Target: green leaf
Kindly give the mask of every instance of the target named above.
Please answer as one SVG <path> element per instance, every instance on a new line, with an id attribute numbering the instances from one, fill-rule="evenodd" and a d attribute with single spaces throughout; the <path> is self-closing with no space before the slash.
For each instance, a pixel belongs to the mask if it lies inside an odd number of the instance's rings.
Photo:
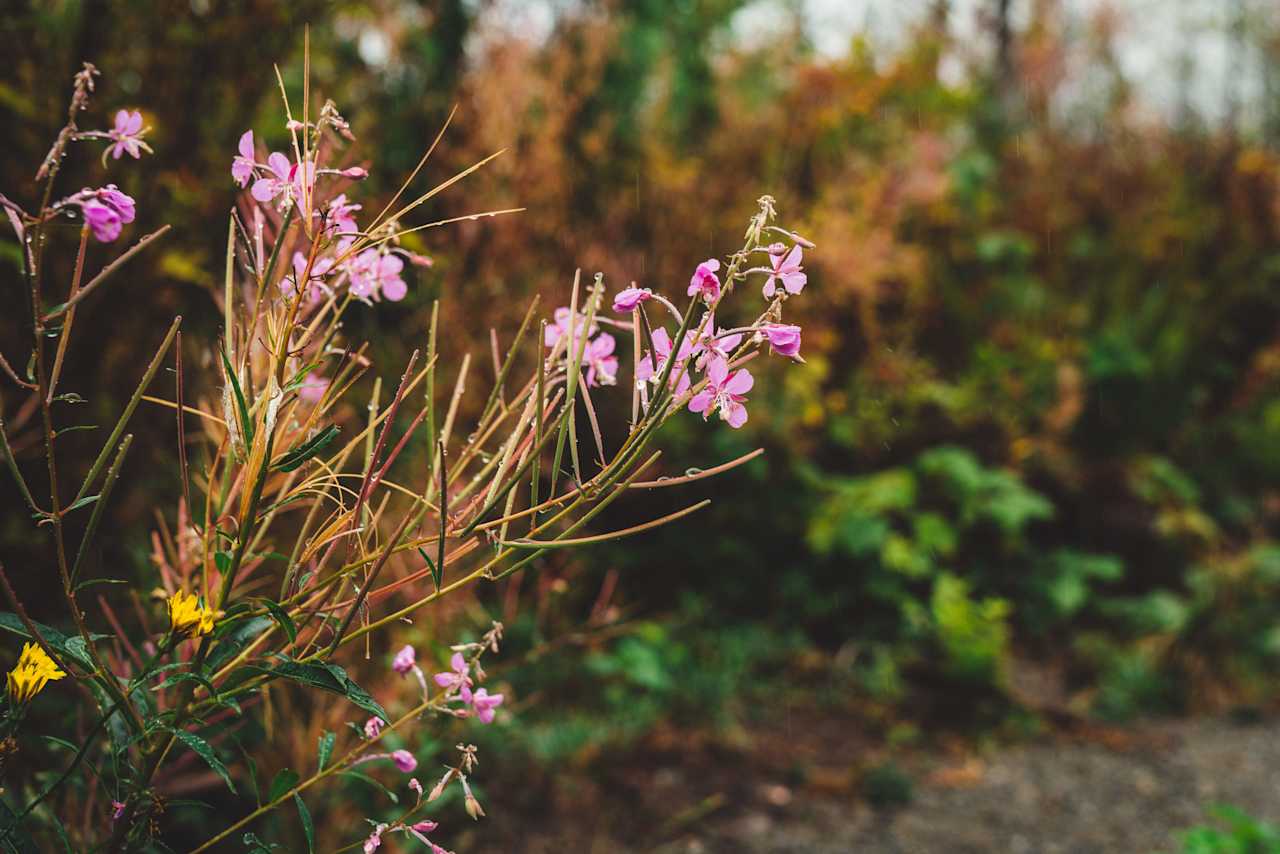
<path id="1" fill-rule="evenodd" d="M 128 581 L 124 579 L 102 578 L 95 578 L 82 581 L 76 585 L 75 590 L 77 592 L 87 587 L 104 584 L 127 584 Z"/>
<path id="2" fill-rule="evenodd" d="M 273 464 L 273 468 L 286 472 L 291 471 L 301 466 L 304 462 L 320 453 L 340 433 L 340 428 L 336 425 L 330 424 L 321 432 L 287 452 Z"/>
<path id="3" fill-rule="evenodd" d="M 78 751 L 79 747 L 75 744 L 65 739 L 50 735 L 44 735 L 40 737 L 53 744 L 58 745 L 74 752 Z"/>
<path id="4" fill-rule="evenodd" d="M 207 659 L 206 666 L 208 670 L 216 670 L 229 661 L 236 655 L 252 640 L 274 623 L 269 616 L 258 616 L 235 625 L 222 637 Z"/>
<path id="5" fill-rule="evenodd" d="M 273 803 L 282 798 L 296 786 L 300 779 L 300 775 L 290 769 L 286 768 L 279 771 L 273 779 L 269 790 L 268 803 Z"/>
<path id="6" fill-rule="evenodd" d="M 267 609 L 272 617 L 288 637 L 290 644 L 297 640 L 297 628 L 292 618 L 279 603 L 269 599 L 262 598 L 258 599 Z"/>
<path id="7" fill-rule="evenodd" d="M 246 403 L 236 373 L 227 356 L 225 350 L 220 350 L 228 380 L 231 384 L 237 408 L 237 416 L 240 423 L 245 446 L 251 446 L 253 438 L 253 424 L 250 419 Z"/>
<path id="8" fill-rule="evenodd" d="M 223 779 L 230 791 L 234 794 L 236 790 L 226 767 L 218 757 L 210 744 L 198 735 L 184 730 L 174 729 L 174 735 L 202 759 Z"/>
<path id="9" fill-rule="evenodd" d="M 255 666 L 249 666 L 253 669 L 302 684 L 344 696 L 357 706 L 385 720 L 389 719 L 387 712 L 363 689 L 348 677 L 344 669 L 337 665 L 326 663 L 304 663 L 293 661 L 286 661 L 270 669 Z"/>
<path id="10" fill-rule="evenodd" d="M 74 502 L 62 510 L 63 514 L 65 514 L 96 502 L 100 496 L 95 494 L 86 496 Z"/>
<path id="11" fill-rule="evenodd" d="M 321 736 L 318 743 L 318 770 L 323 771 L 331 758 L 336 739 L 336 735 L 332 732 L 326 731 Z"/>
<path id="12" fill-rule="evenodd" d="M 436 564 L 423 548 L 418 547 L 417 550 L 422 558 L 426 561 L 430 570 L 435 588 L 437 592 L 440 590 L 442 582 L 442 571 L 438 568 Z"/>
<path id="13" fill-rule="evenodd" d="M 158 689 L 169 688 L 186 681 L 196 681 L 208 691 L 210 697 L 216 701 L 218 700 L 218 692 L 215 687 L 205 675 L 194 671 L 189 671 L 171 675 L 162 682 Z"/>
<path id="14" fill-rule="evenodd" d="M 314 852 L 314 828 L 311 816 L 308 809 L 301 797 L 298 793 L 294 793 L 293 798 L 299 814 L 307 844 L 308 852 Z"/>

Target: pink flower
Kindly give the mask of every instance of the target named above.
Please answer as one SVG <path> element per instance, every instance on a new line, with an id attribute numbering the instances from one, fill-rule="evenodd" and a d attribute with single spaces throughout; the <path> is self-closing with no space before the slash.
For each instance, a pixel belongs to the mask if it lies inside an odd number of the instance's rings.
<path id="1" fill-rule="evenodd" d="M 113 800 L 112 803 L 112 820 L 115 821 L 121 818 L 125 811 L 126 807 L 126 803 L 124 802 Z"/>
<path id="2" fill-rule="evenodd" d="M 763 288 L 763 295 L 767 298 L 772 298 L 776 291 L 776 285 L 779 280 L 787 293 L 792 295 L 800 293 L 807 282 L 807 275 L 801 270 L 802 250 L 798 244 L 787 253 L 783 244 L 774 244 L 769 248 L 772 270 Z"/>
<path id="3" fill-rule="evenodd" d="M 386 723 L 379 717 L 375 716 L 368 719 L 364 726 L 364 731 L 366 738 L 372 739 L 378 737 Z"/>
<path id="4" fill-rule="evenodd" d="M 366 840 L 363 845 L 363 850 L 364 854 L 371 854 L 381 846 L 381 835 L 387 828 L 386 824 L 380 823 Z"/>
<path id="5" fill-rule="evenodd" d="M 82 212 L 96 239 L 101 242 L 110 242 L 115 240 L 121 232 L 122 224 L 132 222 L 135 217 L 135 204 L 132 198 L 118 190 L 115 185 L 111 184 L 94 192 L 81 204 Z"/>
<path id="6" fill-rule="evenodd" d="M 760 330 L 769 344 L 772 352 L 794 359 L 798 358 L 801 345 L 801 327 L 796 325 L 778 324 L 766 324 Z"/>
<path id="7" fill-rule="evenodd" d="M 122 222 L 127 223 L 134 221 L 135 215 L 135 202 L 133 198 L 118 190 L 115 184 L 109 184 L 96 192 L 102 201 L 116 209 L 120 214 Z"/>
<path id="8" fill-rule="evenodd" d="M 716 274 L 720 267 L 720 262 L 716 259 L 708 259 L 697 266 L 692 278 L 687 292 L 689 296 L 700 294 L 709 304 L 719 297 L 721 290 L 721 282 Z"/>
<path id="9" fill-rule="evenodd" d="M 411 825 L 411 829 L 420 833 L 428 833 L 433 831 L 438 827 L 438 823 L 430 820 L 422 820 Z"/>
<path id="10" fill-rule="evenodd" d="M 450 662 L 451 670 L 434 674 L 434 682 L 448 692 L 458 691 L 464 702 L 470 702 L 472 681 L 469 675 L 470 667 L 460 652 L 455 652 L 452 656 Z"/>
<path id="11" fill-rule="evenodd" d="M 286 156 L 279 152 L 272 152 L 268 157 L 266 175 L 254 182 L 251 193 L 256 200 L 263 203 L 269 202 L 282 195 L 287 199 L 292 189 L 292 164 Z M 242 145 L 245 140 L 242 136 Z"/>
<path id="12" fill-rule="evenodd" d="M 409 786 L 420 798 L 423 794 L 423 787 L 417 778 L 412 778 L 409 782 Z"/>
<path id="13" fill-rule="evenodd" d="M 411 645 L 406 645 L 399 650 L 393 659 L 392 666 L 394 671 L 402 676 L 407 674 L 412 670 L 416 663 L 416 653 L 414 649 Z"/>
<path id="14" fill-rule="evenodd" d="M 115 142 L 110 149 L 111 156 L 115 159 L 119 159 L 126 151 L 135 159 L 140 158 L 140 151 L 143 145 L 141 138 L 143 117 L 139 111 L 128 111 L 121 109 L 116 113 L 113 129 L 107 132 L 109 137 Z"/>
<path id="15" fill-rule="evenodd" d="M 722 419 L 735 429 L 746 423 L 748 417 L 745 405 L 745 394 L 753 387 L 753 377 L 746 369 L 740 369 L 730 374 L 727 361 L 717 358 L 710 362 L 707 372 L 707 386 L 689 401 L 689 410 L 704 415 L 704 420 L 714 411 L 718 410 Z"/>
<path id="16" fill-rule="evenodd" d="M 340 174 L 344 177 L 355 180 L 361 180 L 367 177 L 369 173 L 366 169 L 356 166 L 358 167 L 350 167 L 341 171 Z"/>
<path id="17" fill-rule="evenodd" d="M 703 370 L 711 358 L 720 358 L 728 361 L 734 349 L 741 343 L 742 333 L 724 335 L 724 330 L 715 331 L 714 317 L 708 314 L 702 320 L 699 326 L 701 334 L 691 351 L 697 355 L 696 365 L 699 370 Z"/>
<path id="18" fill-rule="evenodd" d="M 547 326 L 544 333 L 544 343 L 546 347 L 553 348 L 563 336 L 568 335 L 571 313 L 569 307 L 559 307 L 554 313 L 554 324 Z M 579 344 L 581 340 L 582 329 L 586 324 L 585 316 L 580 313 L 574 320 L 575 334 L 579 335 Z M 597 331 L 598 327 L 593 323 L 587 331 L 587 337 L 593 336 Z"/>
<path id="19" fill-rule="evenodd" d="M 640 304 L 652 298 L 652 291 L 647 288 L 630 287 L 618 293 L 615 297 L 613 303 L 613 311 L 621 313 L 633 313 Z"/>
<path id="20" fill-rule="evenodd" d="M 354 217 L 355 212 L 361 210 L 361 205 L 348 203 L 346 194 L 339 194 L 330 201 L 328 208 L 328 221 L 331 227 L 335 229 L 338 234 L 347 237 L 353 237 L 359 230 Z"/>
<path id="21" fill-rule="evenodd" d="M 595 387 L 599 377 L 599 384 L 608 386 L 616 384 L 616 376 L 619 362 L 617 357 L 613 355 L 616 343 L 614 337 L 607 333 L 602 333 L 587 344 L 584 356 L 584 361 L 587 365 L 586 381 L 589 387 Z"/>
<path id="22" fill-rule="evenodd" d="M 314 189 L 316 170 L 314 161 L 308 160 L 301 164 L 292 164 L 289 173 L 290 188 L 295 198 L 301 199 L 305 196 L 314 197 Z"/>
<path id="23" fill-rule="evenodd" d="M 501 694 L 489 695 L 485 688 L 480 688 L 474 694 L 471 703 L 480 721 L 485 724 L 489 724 L 494 720 L 496 708 L 502 704 L 505 697 Z"/>
<path id="24" fill-rule="evenodd" d="M 657 358 L 656 368 L 652 355 L 646 352 L 637 365 L 635 375 L 638 382 L 656 381 L 663 371 L 672 351 L 672 342 L 665 328 L 659 328 L 652 333 L 653 348 Z M 668 382 L 672 385 L 677 396 L 682 394 L 690 387 L 690 380 L 687 371 L 682 371 L 681 366 L 693 352 L 693 346 L 687 335 L 681 346 L 676 365 L 673 368 Z M 675 378 L 680 373 L 679 380 Z"/>
<path id="25" fill-rule="evenodd" d="M 368 249 L 358 255 L 351 266 L 351 294 L 364 299 L 370 299 L 380 295 L 391 301 L 400 301 L 407 295 L 407 286 L 399 274 L 404 269 L 404 262 L 398 255 L 391 253 L 381 253 L 376 249 Z"/>
<path id="26" fill-rule="evenodd" d="M 418 764 L 416 758 L 407 750 L 400 749 L 395 751 L 390 756 L 400 771 L 405 773 L 409 773 L 415 770 Z"/>
<path id="27" fill-rule="evenodd" d="M 85 218 L 90 226 L 94 236 L 99 242 L 112 242 L 119 236 L 122 227 L 119 213 L 112 208 L 95 200 L 89 200 L 82 205 L 82 210 Z"/>
<path id="28" fill-rule="evenodd" d="M 294 296 L 297 292 L 297 284 L 303 277 L 306 272 L 307 264 L 307 258 L 301 251 L 295 251 L 291 260 L 293 274 L 282 279 L 280 283 L 281 291 L 288 296 Z M 312 282 L 319 282 L 332 271 L 333 259 L 325 257 L 317 258 L 312 265 L 308 281 L 308 285 Z M 319 302 L 323 297 L 320 289 L 307 287 L 306 291 L 312 302 Z"/>
<path id="29" fill-rule="evenodd" d="M 251 129 L 244 132 L 240 138 L 238 145 L 238 155 L 234 157 L 231 169 L 231 174 L 233 178 L 241 188 L 245 187 L 253 176 L 255 164 L 255 153 L 253 132 Z"/>

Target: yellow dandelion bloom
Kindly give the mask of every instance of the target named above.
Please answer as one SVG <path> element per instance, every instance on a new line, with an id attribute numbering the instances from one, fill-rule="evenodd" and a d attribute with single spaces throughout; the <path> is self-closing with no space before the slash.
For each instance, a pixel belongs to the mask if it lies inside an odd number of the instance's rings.
<path id="1" fill-rule="evenodd" d="M 197 595 L 193 593 L 189 594 L 179 591 L 168 599 L 168 612 L 172 630 L 178 633 L 184 633 L 194 637 L 208 634 L 214 629 L 215 615 L 213 609 L 203 605 Z"/>
<path id="2" fill-rule="evenodd" d="M 24 645 L 17 664 L 8 674 L 7 681 L 8 693 L 12 700 L 18 703 L 26 703 L 42 690 L 50 680 L 59 680 L 67 676 L 37 643 L 29 642 Z"/>

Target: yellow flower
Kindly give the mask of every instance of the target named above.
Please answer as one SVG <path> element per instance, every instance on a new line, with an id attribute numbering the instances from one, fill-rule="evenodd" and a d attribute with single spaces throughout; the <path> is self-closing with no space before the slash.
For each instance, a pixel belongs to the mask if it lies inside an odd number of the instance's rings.
<path id="1" fill-rule="evenodd" d="M 214 627 L 215 615 L 213 610 L 201 604 L 199 597 L 195 593 L 189 594 L 179 591 L 168 599 L 168 610 L 172 631 L 185 633 L 193 637 L 209 634 Z"/>
<path id="2" fill-rule="evenodd" d="M 18 703 L 26 703 L 39 693 L 50 680 L 60 680 L 66 676 L 42 648 L 35 643 L 29 642 L 24 645 L 18 661 L 7 677 L 8 693 L 12 700 Z"/>

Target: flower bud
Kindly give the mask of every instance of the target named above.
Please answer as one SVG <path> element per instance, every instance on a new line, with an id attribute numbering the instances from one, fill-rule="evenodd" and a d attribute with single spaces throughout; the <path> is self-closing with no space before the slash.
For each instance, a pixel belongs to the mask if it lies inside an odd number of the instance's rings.
<path id="1" fill-rule="evenodd" d="M 390 756 L 400 770 L 405 773 L 409 773 L 415 770 L 418 764 L 416 759 L 409 751 L 401 749 L 394 751 Z"/>

